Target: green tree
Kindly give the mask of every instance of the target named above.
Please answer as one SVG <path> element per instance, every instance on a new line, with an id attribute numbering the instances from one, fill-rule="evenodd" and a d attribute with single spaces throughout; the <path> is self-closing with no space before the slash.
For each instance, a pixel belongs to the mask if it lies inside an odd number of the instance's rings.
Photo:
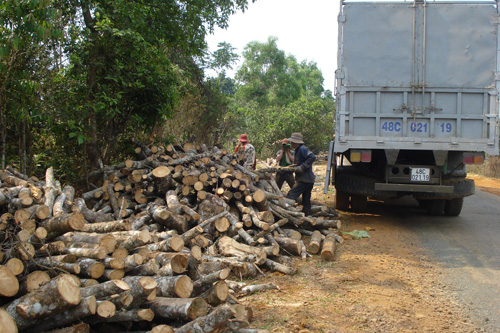
<path id="1" fill-rule="evenodd" d="M 90 0 L 86 1 L 68 1 L 82 10 L 74 12 L 76 16 L 81 13 L 81 18 L 75 17 L 75 22 L 84 22 L 72 26 L 70 49 L 71 67 L 69 73 L 77 89 L 75 104 L 79 109 L 78 127 L 85 133 L 76 133 L 75 137 L 84 137 L 88 154 L 93 166 L 98 167 L 109 161 L 110 156 L 116 156 L 116 148 L 121 148 L 120 142 L 124 143 L 128 128 L 142 128 L 144 133 L 135 133 L 138 136 L 149 133 L 149 138 L 156 131 L 155 125 L 170 117 L 183 89 L 178 83 L 184 81 L 183 76 L 191 76 L 196 80 L 196 73 L 190 73 L 190 66 L 195 58 L 201 58 L 205 47 L 205 37 L 215 26 L 226 27 L 229 16 L 237 10 L 246 8 L 247 0 L 224 1 L 220 0 L 207 2 L 202 0 L 169 1 L 155 0 L 145 3 L 141 1 L 119 1 Z"/>
<path id="2" fill-rule="evenodd" d="M 211 116 L 220 105 L 219 96 L 213 92 L 211 86 L 205 86 L 201 63 L 206 47 L 205 36 L 217 26 L 225 29 L 230 15 L 247 7 L 248 0 L 187 0 L 173 1 L 153 0 L 146 2 L 138 0 L 127 1 L 81 0 L 6 0 L 0 3 L 0 123 L 4 160 L 25 164 L 26 151 L 34 150 L 32 163 L 44 167 L 50 164 L 78 173 L 88 160 L 95 168 L 119 159 L 130 151 L 129 139 L 152 140 L 161 133 L 162 124 L 181 108 L 180 101 L 199 105 L 198 112 L 206 117 Z M 15 152 L 15 145 L 24 147 Z M 226 61 L 232 61 L 233 53 Z"/>
<path id="3" fill-rule="evenodd" d="M 308 146 L 317 151 L 326 149 L 333 134 L 335 104 L 330 91 L 324 91 L 323 84 L 323 76 L 316 63 L 304 61 L 298 63 L 294 55 L 287 55 L 277 47 L 277 41 L 276 37 L 270 37 L 266 43 L 252 42 L 247 45 L 243 53 L 244 59 L 243 64 L 236 74 L 238 86 L 235 96 L 235 107 L 231 114 L 235 122 L 232 136 L 236 136 L 243 132 L 248 134 L 258 153 L 262 157 L 274 156 L 274 151 L 278 149 L 280 140 L 294 132 L 301 131 L 306 138 Z"/>
<path id="4" fill-rule="evenodd" d="M 54 6 L 52 0 L 28 0 L 24 1 L 1 1 L 0 6 L 0 125 L 2 145 L 2 169 L 8 161 L 7 156 L 15 156 L 15 149 L 17 140 L 17 157 L 21 170 L 25 172 L 31 159 L 31 145 L 33 132 L 32 127 L 34 119 L 41 120 L 44 110 L 44 106 L 41 100 L 45 87 L 44 83 L 48 81 L 54 72 L 53 60 L 54 52 L 53 47 L 62 36 L 62 30 L 59 25 L 61 14 L 60 9 Z"/>

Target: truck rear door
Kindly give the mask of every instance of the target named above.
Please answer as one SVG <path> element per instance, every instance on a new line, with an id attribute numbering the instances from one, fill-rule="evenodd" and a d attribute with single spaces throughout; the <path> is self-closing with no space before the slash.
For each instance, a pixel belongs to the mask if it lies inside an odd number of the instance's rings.
<path id="1" fill-rule="evenodd" d="M 337 102 L 335 152 L 343 152 L 350 148 L 367 149 L 385 149 L 481 151 L 491 154 L 498 154 L 498 128 L 499 54 L 498 11 L 495 2 L 416 2 L 343 2 L 339 18 L 339 47 L 337 77 Z"/>

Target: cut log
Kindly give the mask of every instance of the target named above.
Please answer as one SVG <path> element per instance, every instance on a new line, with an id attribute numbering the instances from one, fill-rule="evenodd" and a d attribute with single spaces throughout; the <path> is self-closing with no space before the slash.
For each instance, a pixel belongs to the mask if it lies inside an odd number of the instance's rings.
<path id="1" fill-rule="evenodd" d="M 63 249 L 63 253 L 70 254 L 71 254 L 77 257 L 96 259 L 101 260 L 105 258 L 107 253 L 106 249 L 103 247 L 90 248 L 86 248 L 72 247 L 73 246 L 78 246 L 75 244 L 69 244 L 68 247 L 67 247 Z M 96 244 L 95 244 L 93 245 L 100 246 Z"/>
<path id="2" fill-rule="evenodd" d="M 100 222 L 113 221 L 115 217 L 111 214 L 102 214 L 92 210 L 88 208 L 87 207 L 84 200 L 81 198 L 77 198 L 75 201 L 74 207 L 76 207 L 76 211 L 80 212 L 84 217 L 86 221 L 90 223 Z"/>
<path id="3" fill-rule="evenodd" d="M 102 262 L 105 268 L 112 269 L 124 269 L 125 267 L 125 263 L 123 259 L 119 259 L 111 257 L 107 257 L 102 260 Z"/>
<path id="4" fill-rule="evenodd" d="M 49 216 L 52 216 L 52 210 L 55 198 L 59 193 L 60 191 L 56 188 L 55 183 L 53 169 L 53 167 L 49 167 L 46 171 L 45 177 L 44 196 L 44 205 L 48 207 L 50 212 Z"/>
<path id="5" fill-rule="evenodd" d="M 253 256 L 255 263 L 259 265 L 263 264 L 267 258 L 267 254 L 261 249 L 257 247 L 249 246 L 251 245 L 242 244 L 227 236 L 222 236 L 218 242 L 218 246 L 220 253 L 226 256 L 235 256 L 239 258 L 247 260 L 251 256 Z"/>
<path id="6" fill-rule="evenodd" d="M 259 284 L 246 286 L 242 288 L 241 289 L 239 294 L 242 295 L 246 295 L 258 292 L 270 290 L 275 289 L 279 290 L 280 289 L 276 284 L 272 283 L 266 283 L 264 284 Z"/>
<path id="7" fill-rule="evenodd" d="M 323 241 L 323 246 L 321 252 L 321 256 L 322 260 L 328 261 L 332 261 L 334 260 L 336 245 L 335 247 L 335 242 L 336 242 L 335 238 L 331 236 L 327 236 Z"/>
<path id="8" fill-rule="evenodd" d="M 266 264 L 271 270 L 280 272 L 284 274 L 290 275 L 294 275 L 296 272 L 297 271 L 296 268 L 287 266 L 276 262 L 269 259 L 267 259 L 266 262 Z"/>
<path id="9" fill-rule="evenodd" d="M 172 297 L 187 298 L 191 296 L 193 289 L 193 283 L 191 279 L 187 276 L 183 275 L 177 276 L 152 277 L 159 283 L 156 289 L 156 293 L 158 297 Z"/>
<path id="10" fill-rule="evenodd" d="M 37 323 L 36 319 L 42 319 L 50 316 L 56 313 L 61 312 L 80 303 L 80 289 L 73 278 L 66 274 L 62 274 L 53 279 L 32 292 L 21 297 L 8 304 L 5 309 L 13 317 L 17 324 L 19 329 L 25 329 L 33 326 Z"/>
<path id="11" fill-rule="evenodd" d="M 168 325 L 165 325 L 161 324 L 163 325 L 158 325 L 152 328 L 153 329 L 149 332 L 152 333 L 173 333 L 175 332 L 173 328 L 172 327 Z"/>
<path id="12" fill-rule="evenodd" d="M 96 297 L 94 295 L 84 298 L 82 298 L 79 304 L 73 307 L 68 309 L 61 313 L 56 314 L 50 317 L 50 320 L 45 320 L 41 322 L 36 325 L 36 331 L 45 331 L 71 324 L 72 323 L 92 315 L 96 313 L 97 305 Z"/>
<path id="13" fill-rule="evenodd" d="M 93 259 L 83 259 L 78 262 L 78 263 L 81 269 L 80 274 L 85 277 L 96 279 L 100 278 L 103 274 L 105 269 L 105 265 L 104 264 Z"/>
<path id="14" fill-rule="evenodd" d="M 321 242 L 323 237 L 321 233 L 317 230 L 315 230 L 311 236 L 310 241 L 307 247 L 307 251 L 311 254 L 317 254 L 321 248 Z"/>
<path id="15" fill-rule="evenodd" d="M 132 298 L 132 300 L 129 305 L 124 308 L 128 309 L 138 307 L 147 301 L 152 302 L 156 297 L 156 288 L 159 283 L 152 278 L 144 276 L 126 276 L 123 280 L 131 286 L 130 290 L 123 294 Z"/>
<path id="16" fill-rule="evenodd" d="M 130 290 L 130 286 L 124 281 L 120 280 L 113 280 L 111 281 L 107 281 L 96 285 L 88 286 L 90 287 L 81 288 L 81 297 L 87 297 L 93 295 L 98 299 L 115 294 L 119 294 L 125 291 Z"/>
<path id="17" fill-rule="evenodd" d="M 223 269 L 201 277 L 193 283 L 193 296 L 198 296 L 209 289 L 213 284 L 214 283 L 220 280 L 224 280 L 229 276 L 231 271 L 228 269 Z"/>
<path id="18" fill-rule="evenodd" d="M 34 247 L 31 243 L 27 242 L 18 242 L 13 245 L 5 254 L 6 258 L 17 258 L 25 262 L 32 259 L 34 257 L 35 253 L 36 252 Z"/>
<path id="19" fill-rule="evenodd" d="M 75 190 L 72 186 L 68 185 L 66 185 L 63 189 L 61 194 L 55 199 L 53 209 L 53 215 L 54 217 L 61 216 L 65 214 L 69 213 L 69 206 L 72 205 L 74 197 L 75 191 Z"/>
<path id="20" fill-rule="evenodd" d="M 142 248 L 144 248 L 151 252 L 159 251 L 162 252 L 178 252 L 183 249 L 185 244 L 183 239 L 181 237 L 177 236 L 173 236 L 169 238 L 159 242 L 146 245 Z"/>
<path id="21" fill-rule="evenodd" d="M 331 228 L 336 229 L 340 229 L 341 227 L 341 221 L 339 220 L 327 220 L 319 218 L 316 218 L 315 220 L 316 222 L 315 227 L 319 229 L 327 229 Z"/>
<path id="22" fill-rule="evenodd" d="M 182 274 L 186 272 L 188 267 L 188 254 L 170 253 L 153 253 L 154 258 L 161 266 L 161 270 L 170 271 L 173 273 L 171 274 L 164 274 L 166 275 Z"/>
<path id="23" fill-rule="evenodd" d="M 40 271 L 35 271 L 29 274 L 20 281 L 19 292 L 22 295 L 29 293 L 35 290 L 44 284 L 50 281 L 50 275 L 45 271 L 38 270 Z M 0 285 L 3 285 L 3 281 L 1 284 Z"/>
<path id="24" fill-rule="evenodd" d="M 281 249 L 288 253 L 289 254 L 297 256 L 300 256 L 302 251 L 302 245 L 300 241 L 300 240 L 284 237 L 274 237 L 274 238 L 279 245 Z"/>
<path id="25" fill-rule="evenodd" d="M 0 296 L 11 297 L 17 294 L 19 288 L 19 284 L 18 280 L 13 272 L 8 268 L 0 264 Z"/>
<path id="26" fill-rule="evenodd" d="M 116 313 L 116 306 L 113 302 L 106 300 L 98 300 L 97 303 L 96 315 L 100 318 L 109 318 L 113 317 Z"/>
<path id="27" fill-rule="evenodd" d="M 5 310 L 1 308 L 0 309 L 0 331 L 3 333 L 17 333 L 18 329 L 17 325 L 15 321 L 9 313 Z"/>
<path id="28" fill-rule="evenodd" d="M 5 267 L 7 267 L 15 276 L 19 275 L 23 272 L 25 267 L 24 266 L 23 262 L 20 259 L 16 258 L 11 258 L 5 263 Z"/>
<path id="29" fill-rule="evenodd" d="M 82 214 L 77 212 L 73 213 L 51 218 L 42 222 L 41 226 L 45 228 L 48 232 L 53 237 L 72 231 L 77 231 L 82 229 L 85 224 L 85 220 Z"/>
<path id="30" fill-rule="evenodd" d="M 219 281 L 218 281 L 205 292 L 199 296 L 202 297 L 207 301 L 208 304 L 215 307 L 225 302 L 228 297 L 229 291 L 229 289 L 225 281 L 221 280 Z"/>
<path id="31" fill-rule="evenodd" d="M 189 333 L 198 330 L 201 332 L 222 332 L 228 323 L 230 319 L 234 317 L 235 313 L 231 306 L 226 304 L 218 307 L 212 312 L 205 316 L 200 317 L 182 326 L 174 331 L 177 333 Z"/>
<path id="32" fill-rule="evenodd" d="M 104 323 L 109 323 L 118 322 L 118 323 L 146 321 L 151 322 L 154 318 L 154 312 L 149 309 L 132 309 L 130 310 L 120 311 L 115 313 L 113 316 L 104 318 L 105 317 L 95 316 L 86 320 L 88 322 L 91 324 Z"/>
<path id="33" fill-rule="evenodd" d="M 151 259 L 145 263 L 137 266 L 129 271 L 127 272 L 131 275 L 147 276 L 158 275 L 159 271 L 160 271 L 160 267 L 157 262 L 153 259 Z"/>
<path id="34" fill-rule="evenodd" d="M 122 279 L 125 275 L 125 271 L 121 269 L 105 269 L 104 274 L 103 272 L 102 278 L 107 281 L 112 280 L 118 280 Z"/>
<path id="35" fill-rule="evenodd" d="M 152 238 L 150 232 L 146 230 L 136 231 L 130 230 L 132 231 L 113 232 L 107 234 L 114 236 L 117 242 L 117 247 L 121 247 L 126 249 L 129 251 L 136 248 L 141 246 L 150 242 Z"/>
<path id="36" fill-rule="evenodd" d="M 81 231 L 91 233 L 93 232 L 100 233 L 106 233 L 118 231 L 128 231 L 132 229 L 131 223 L 121 220 L 117 220 L 119 221 L 99 222 L 100 223 L 85 224 Z"/>
<path id="37" fill-rule="evenodd" d="M 153 311 L 157 317 L 174 320 L 185 320 L 190 321 L 207 314 L 208 308 L 207 302 L 202 298 L 174 298 L 158 297 L 152 302 L 148 303 L 148 305 Z"/>

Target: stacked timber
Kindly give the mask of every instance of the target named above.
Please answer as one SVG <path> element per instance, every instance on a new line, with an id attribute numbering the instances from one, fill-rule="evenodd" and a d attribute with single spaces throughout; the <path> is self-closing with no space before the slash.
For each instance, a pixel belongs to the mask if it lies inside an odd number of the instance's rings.
<path id="1" fill-rule="evenodd" d="M 237 164 L 233 156 L 216 147 L 211 149 L 187 143 L 182 146 L 142 147 L 136 151 L 141 160 L 131 160 L 93 172 L 89 177 L 100 179 L 93 190 L 82 193 L 69 185 L 63 186 L 55 179 L 52 167 L 47 169 L 44 180 L 27 177 L 11 167 L 0 172 L 0 327 L 13 328 L 6 331 L 48 331 L 61 328 L 80 332 L 109 330 L 126 331 L 189 332 L 195 329 L 207 332 L 234 330 L 248 326 L 252 310 L 238 304 L 237 298 L 252 292 L 278 288 L 272 285 L 246 286 L 227 280 L 232 277 L 239 280 L 272 271 L 290 274 L 296 273 L 295 258 L 319 255 L 325 260 L 334 260 L 336 243 L 343 241 L 337 232 L 341 225 L 334 210 L 314 202 L 312 216 L 305 217 L 297 203 L 284 197 L 276 185 L 272 173 L 248 170 Z"/>

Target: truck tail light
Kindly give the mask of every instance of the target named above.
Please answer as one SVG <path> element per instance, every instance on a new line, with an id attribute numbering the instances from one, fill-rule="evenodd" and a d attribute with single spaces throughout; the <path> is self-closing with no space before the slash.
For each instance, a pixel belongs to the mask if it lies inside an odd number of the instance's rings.
<path id="1" fill-rule="evenodd" d="M 484 162 L 484 153 L 477 153 L 469 152 L 463 154 L 463 163 L 466 164 L 483 164 Z"/>
<path id="2" fill-rule="evenodd" d="M 350 155 L 350 162 L 360 162 L 367 163 L 371 162 L 372 155 L 372 151 L 370 150 L 351 150 Z"/>

